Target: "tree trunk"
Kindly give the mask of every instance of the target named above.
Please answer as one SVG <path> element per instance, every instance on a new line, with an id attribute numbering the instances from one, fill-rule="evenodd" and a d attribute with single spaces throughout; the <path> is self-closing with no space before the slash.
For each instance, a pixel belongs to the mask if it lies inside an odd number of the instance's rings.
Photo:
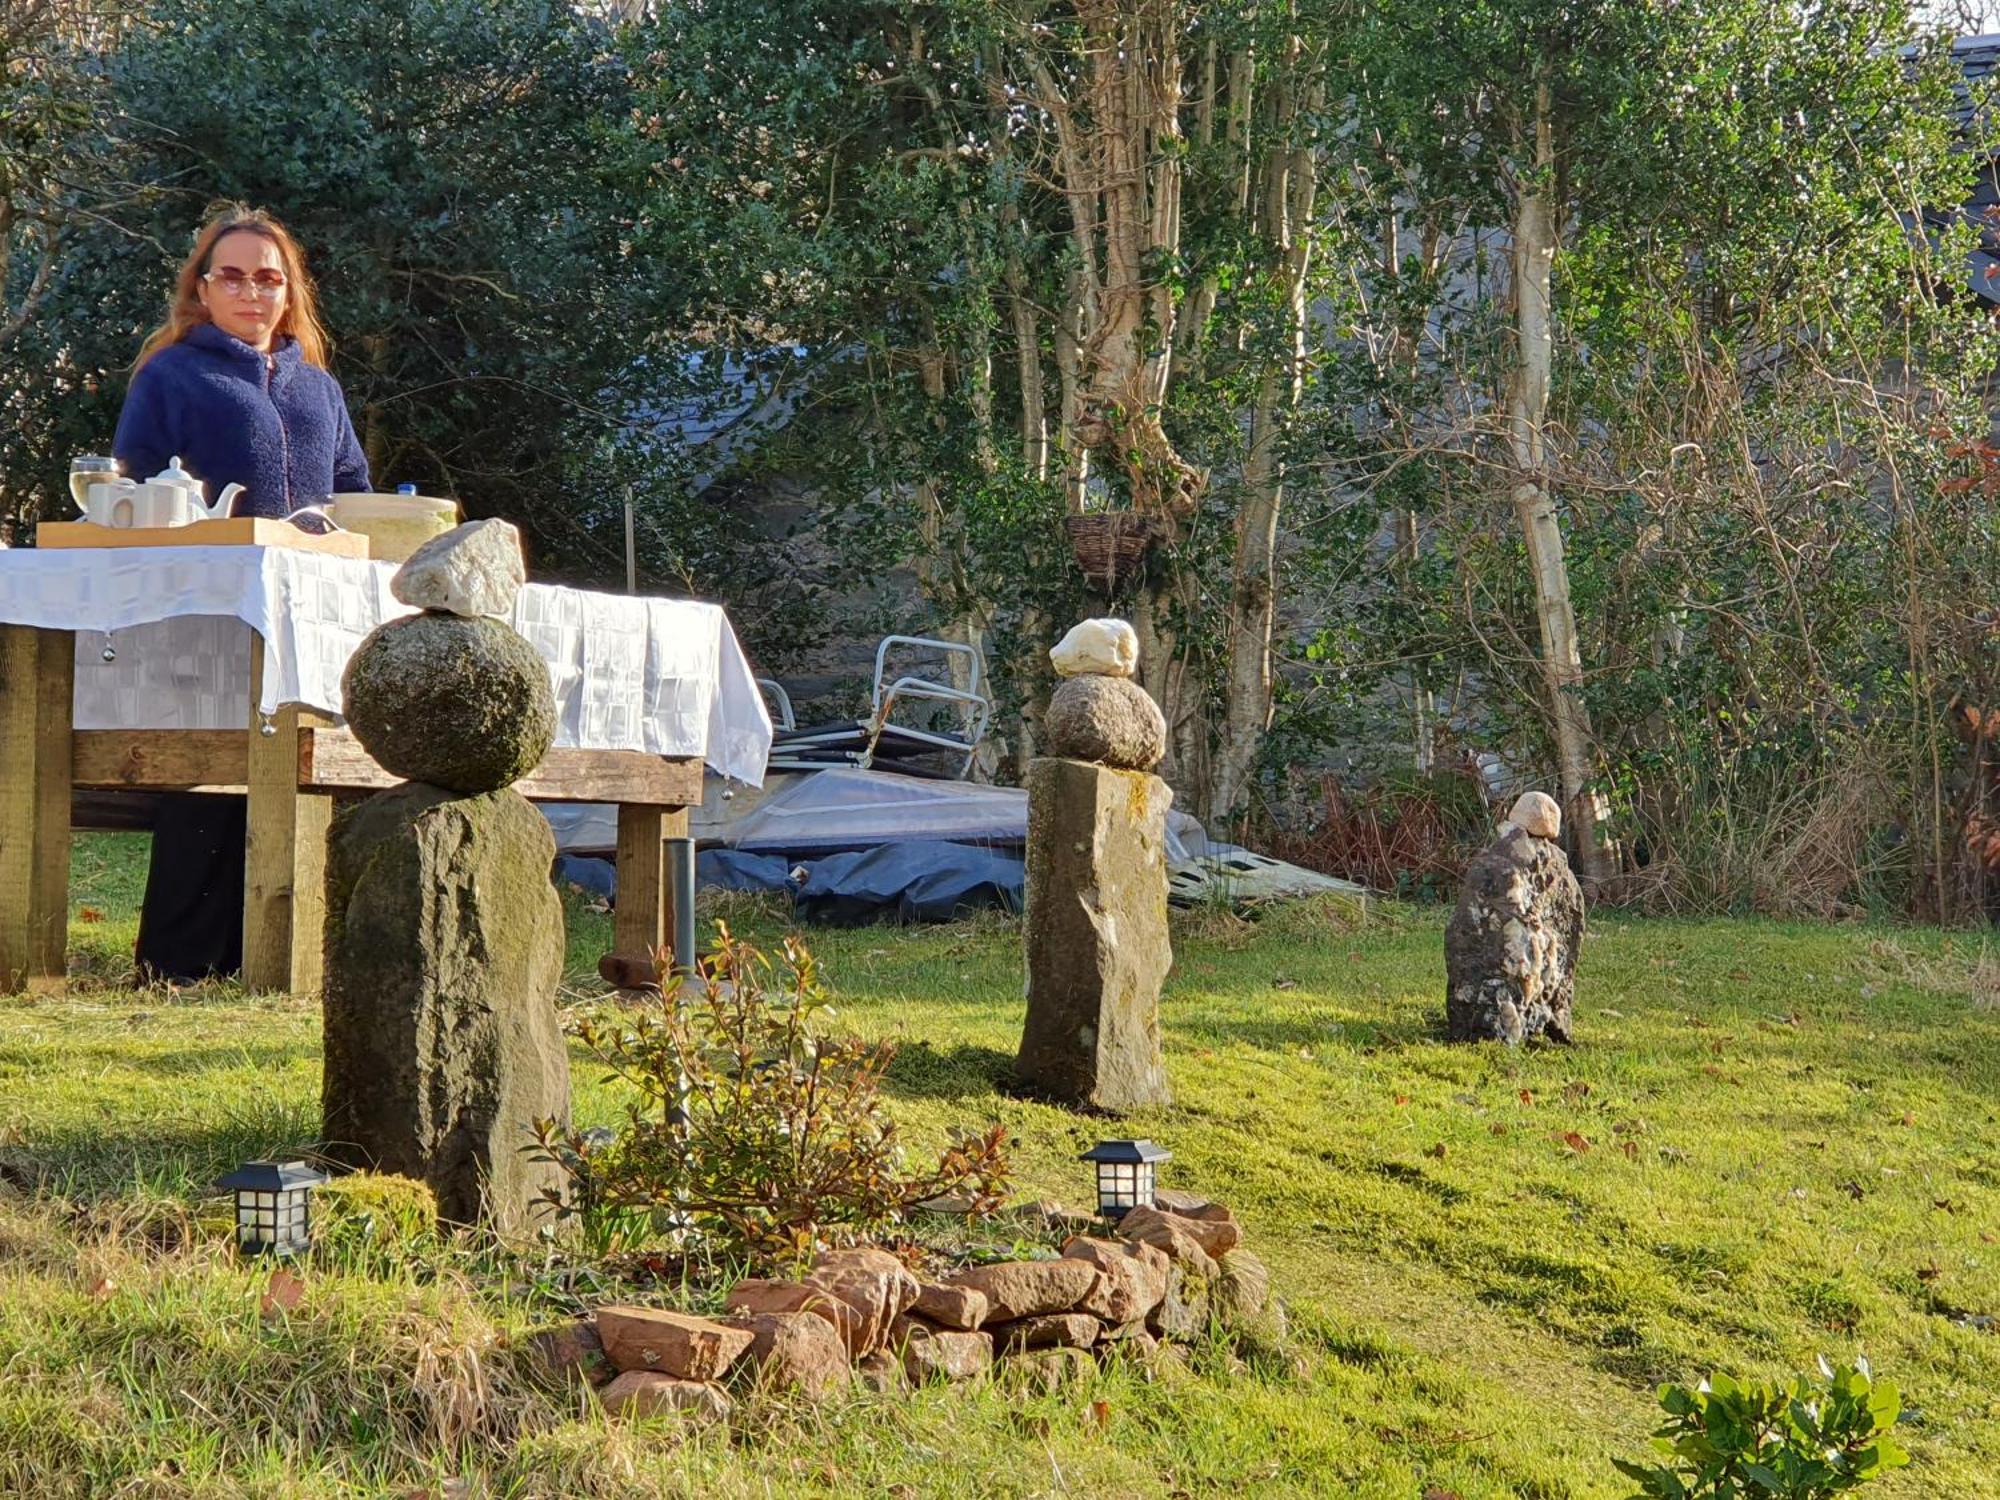
<path id="1" fill-rule="evenodd" d="M 1565 819 L 1577 855 L 1579 877 L 1588 885 L 1601 885 L 1612 870 L 1601 836 L 1599 802 L 1595 791 L 1593 733 L 1580 691 L 1583 677 L 1575 615 L 1568 582 L 1561 527 L 1552 491 L 1545 436 L 1553 349 L 1552 269 L 1558 241 L 1554 148 L 1548 84 L 1541 83 L 1536 94 L 1532 168 L 1515 182 L 1511 256 L 1517 350 L 1506 396 L 1507 435 L 1514 480 L 1510 495 L 1522 528 L 1535 595 L 1542 647 L 1542 673 L 1551 711 Z"/>
<path id="2" fill-rule="evenodd" d="M 1284 294 L 1284 351 L 1260 376 L 1243 476 L 1244 499 L 1235 524 L 1236 547 L 1227 627 L 1228 663 L 1220 750 L 1208 799 L 1217 817 L 1236 812 L 1246 792 L 1273 712 L 1274 679 L 1272 645 L 1275 625 L 1277 542 L 1284 481 L 1283 430 L 1301 395 L 1305 362 L 1306 282 L 1310 259 L 1317 180 L 1315 155 L 1289 139 L 1296 123 L 1302 43 L 1289 39 L 1277 86 L 1274 139 L 1266 170 L 1260 226 Z"/>

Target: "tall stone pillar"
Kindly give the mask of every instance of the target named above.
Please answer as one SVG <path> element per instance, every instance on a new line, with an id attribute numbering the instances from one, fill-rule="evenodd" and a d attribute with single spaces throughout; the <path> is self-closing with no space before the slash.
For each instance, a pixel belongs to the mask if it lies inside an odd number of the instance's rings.
<path id="1" fill-rule="evenodd" d="M 345 717 L 374 760 L 407 781 L 348 810 L 336 824 L 329 852 L 322 1099 L 326 1154 L 350 1165 L 400 1173 L 429 1184 L 446 1218 L 515 1234 L 533 1227 L 547 1211 L 544 1192 L 561 1184 L 560 1170 L 525 1151 L 538 1118 L 567 1123 L 570 1099 L 567 1053 L 555 999 L 564 957 L 563 915 L 549 876 L 555 844 L 545 819 L 511 787 L 547 753 L 557 722 L 545 663 L 503 620 L 524 578 L 517 532 L 504 522 L 482 520 L 430 541 L 407 561 L 391 585 L 397 598 L 424 611 L 389 622 L 361 643 L 343 682 Z"/>
<path id="2" fill-rule="evenodd" d="M 1151 771 L 1164 751 L 1164 721 L 1157 706 L 1130 677 L 1137 645 L 1124 621 L 1089 621 L 1078 627 L 1051 653 L 1066 679 L 1052 698 L 1044 729 L 1054 755 L 1029 765 L 1025 919 L 1027 1015 L 1016 1065 L 1016 1081 L 1024 1091 L 1078 1107 L 1117 1113 L 1172 1102 L 1160 1048 L 1158 1000 L 1172 957 L 1167 923 L 1166 816 L 1173 794 Z"/>

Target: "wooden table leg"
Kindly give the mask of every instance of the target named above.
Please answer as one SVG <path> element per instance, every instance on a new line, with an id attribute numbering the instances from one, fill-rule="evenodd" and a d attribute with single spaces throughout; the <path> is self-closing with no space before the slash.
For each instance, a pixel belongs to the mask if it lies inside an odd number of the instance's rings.
<path id="1" fill-rule="evenodd" d="M 253 992 L 279 991 L 302 996 L 320 991 L 323 966 L 326 849 L 333 804 L 331 795 L 300 791 L 300 729 L 326 725 L 325 717 L 291 705 L 281 709 L 267 722 L 257 708 L 263 665 L 263 642 L 252 634 L 247 782 L 247 827 L 242 983 Z"/>
<path id="2" fill-rule="evenodd" d="M 0 627 L 0 993 L 61 988 L 66 977 L 74 663 L 74 633 L 9 625 Z"/>
<path id="3" fill-rule="evenodd" d="M 648 804 L 620 804 L 618 808 L 616 866 L 617 888 L 614 921 L 614 952 L 628 956 L 649 955 L 671 942 L 671 923 L 665 866 L 664 839 L 687 836 L 688 810 Z"/>

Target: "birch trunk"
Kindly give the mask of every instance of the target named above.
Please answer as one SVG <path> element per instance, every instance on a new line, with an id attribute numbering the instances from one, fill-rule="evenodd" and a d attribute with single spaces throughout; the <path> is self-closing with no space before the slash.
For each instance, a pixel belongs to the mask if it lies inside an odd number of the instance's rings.
<path id="1" fill-rule="evenodd" d="M 1288 43 L 1275 109 L 1277 138 L 1269 156 L 1261 212 L 1263 236 L 1273 255 L 1284 298 L 1284 344 L 1281 356 L 1260 375 L 1243 475 L 1244 500 L 1235 522 L 1236 547 L 1228 619 L 1228 655 L 1221 742 L 1208 799 L 1216 816 L 1236 811 L 1249 786 L 1273 710 L 1274 678 L 1272 644 L 1275 625 L 1277 541 L 1285 475 L 1282 454 L 1283 428 L 1301 396 L 1305 363 L 1306 295 L 1317 179 L 1314 154 L 1289 142 L 1298 102 L 1295 90 L 1302 49 L 1296 37 Z"/>
<path id="2" fill-rule="evenodd" d="M 1559 518 L 1551 488 L 1546 432 L 1553 352 L 1552 269 L 1558 241 L 1554 148 L 1548 85 L 1537 85 L 1532 170 L 1515 183 L 1511 257 L 1517 351 L 1506 397 L 1508 450 L 1514 477 L 1511 498 L 1521 525 L 1535 594 L 1542 649 L 1542 671 L 1551 711 L 1563 806 L 1582 881 L 1599 886 L 1612 873 L 1602 841 L 1594 775 L 1593 734 L 1581 692 L 1583 672 Z"/>

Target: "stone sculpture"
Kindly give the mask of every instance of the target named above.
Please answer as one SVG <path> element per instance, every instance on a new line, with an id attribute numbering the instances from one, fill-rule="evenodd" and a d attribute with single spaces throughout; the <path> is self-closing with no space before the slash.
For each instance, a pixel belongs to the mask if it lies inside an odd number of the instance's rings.
<path id="1" fill-rule="evenodd" d="M 540 1190 L 558 1182 L 558 1169 L 523 1152 L 536 1119 L 568 1120 L 568 1057 L 554 1002 L 564 954 L 564 917 L 549 875 L 555 852 L 549 825 L 511 785 L 540 761 L 553 736 L 554 712 L 546 670 L 528 643 L 492 615 L 512 608 L 494 589 L 511 571 L 494 559 L 494 532 L 473 525 L 434 540 L 404 566 L 424 568 L 434 584 L 413 590 L 453 606 L 386 623 L 357 650 L 344 681 L 345 716 L 371 757 L 410 781 L 372 797 L 337 820 L 329 846 L 323 1105 L 327 1151 L 337 1159 L 426 1181 L 446 1218 L 518 1232 L 538 1218 Z"/>
<path id="2" fill-rule="evenodd" d="M 1574 968 L 1585 925 L 1583 895 L 1559 842 L 1561 810 L 1548 795 L 1534 791 L 1519 798 L 1493 843 L 1467 866 L 1459 902 L 1446 929 L 1447 1029 L 1452 1040 L 1500 1040 L 1514 1045 L 1538 1036 L 1565 1043 L 1571 1039 Z"/>
<path id="3" fill-rule="evenodd" d="M 1025 1091 L 1077 1106 L 1115 1113 L 1172 1102 L 1160 1050 L 1157 1003 L 1172 957 L 1167 925 L 1165 823 L 1172 792 L 1152 772 L 1165 750 L 1164 721 L 1156 704 L 1130 676 L 1136 665 L 1136 642 L 1124 621 L 1087 621 L 1050 654 L 1076 671 L 1057 688 L 1043 726 L 1050 755 L 1030 762 L 1025 915 L 1027 1014 L 1016 1064 L 1017 1082 Z"/>

